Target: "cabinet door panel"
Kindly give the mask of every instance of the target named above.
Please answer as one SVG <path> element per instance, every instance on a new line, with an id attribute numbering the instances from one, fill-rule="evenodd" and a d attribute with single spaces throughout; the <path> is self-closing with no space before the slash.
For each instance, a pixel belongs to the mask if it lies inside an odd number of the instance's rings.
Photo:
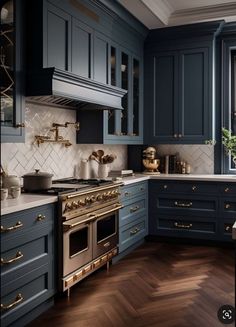
<path id="1" fill-rule="evenodd" d="M 94 37 L 94 79 L 97 81 L 108 84 L 108 42 L 104 36 L 98 33 L 96 33 Z"/>
<path id="2" fill-rule="evenodd" d="M 70 71 L 71 69 L 71 58 L 70 60 L 71 54 L 71 16 L 67 14 L 63 11 L 49 4 L 48 3 L 47 14 L 47 67 L 55 67 L 63 70 Z"/>
<path id="3" fill-rule="evenodd" d="M 208 117 L 207 118 L 208 106 L 208 94 L 209 92 L 207 75 L 208 69 L 207 64 L 208 64 L 207 60 L 208 56 L 207 49 L 195 49 L 193 50 L 185 50 L 180 52 L 180 65 L 179 67 L 180 71 L 179 76 L 180 80 L 179 83 L 180 87 L 179 94 L 179 130 L 180 138 L 184 139 L 204 141 L 207 137 Z"/>
<path id="4" fill-rule="evenodd" d="M 84 77 L 91 78 L 92 62 L 91 53 L 92 55 L 92 36 L 93 38 L 92 30 L 90 27 L 75 19 L 73 19 L 72 41 L 72 72 L 76 74 Z"/>

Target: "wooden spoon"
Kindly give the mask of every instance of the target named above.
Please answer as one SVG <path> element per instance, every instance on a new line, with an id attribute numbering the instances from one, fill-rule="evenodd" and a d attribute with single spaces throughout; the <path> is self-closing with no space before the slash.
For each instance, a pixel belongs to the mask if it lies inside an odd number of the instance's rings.
<path id="1" fill-rule="evenodd" d="M 104 151 L 102 150 L 97 150 L 96 154 L 97 152 L 97 157 L 100 162 L 101 164 L 102 162 L 102 158 L 104 155 Z"/>

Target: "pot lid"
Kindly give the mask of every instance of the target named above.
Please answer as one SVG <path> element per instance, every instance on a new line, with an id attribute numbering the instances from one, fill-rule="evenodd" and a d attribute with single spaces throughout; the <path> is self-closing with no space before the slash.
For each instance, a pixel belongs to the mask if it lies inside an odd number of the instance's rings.
<path id="1" fill-rule="evenodd" d="M 42 172 L 38 169 L 35 169 L 35 172 L 28 173 L 22 176 L 23 177 L 31 177 L 29 176 L 38 177 L 51 177 L 54 175 L 46 172 Z"/>

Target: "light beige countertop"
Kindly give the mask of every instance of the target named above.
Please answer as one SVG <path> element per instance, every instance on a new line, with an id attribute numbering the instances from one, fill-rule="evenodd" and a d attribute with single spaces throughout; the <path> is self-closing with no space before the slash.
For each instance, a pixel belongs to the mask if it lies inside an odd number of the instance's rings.
<path id="1" fill-rule="evenodd" d="M 128 185 L 134 183 L 144 181 L 149 179 L 153 179 L 162 180 L 162 179 L 167 180 L 174 180 L 178 181 L 179 180 L 208 181 L 232 182 L 236 182 L 236 175 L 231 175 L 211 174 L 213 175 L 207 174 L 196 175 L 194 174 L 168 174 L 152 175 L 148 175 L 140 173 L 135 173 L 135 175 L 130 177 L 125 177 L 120 181 L 124 183 L 124 185 Z"/>
<path id="2" fill-rule="evenodd" d="M 232 237 L 235 241 L 236 240 L 236 220 L 232 228 Z"/>
<path id="3" fill-rule="evenodd" d="M 40 195 L 34 194 L 21 194 L 19 198 L 18 199 L 14 199 L 10 198 L 3 201 L 1 201 L 1 215 L 4 215 L 19 211 L 28 209 L 47 204 L 57 202 L 58 198 L 57 196 Z"/>

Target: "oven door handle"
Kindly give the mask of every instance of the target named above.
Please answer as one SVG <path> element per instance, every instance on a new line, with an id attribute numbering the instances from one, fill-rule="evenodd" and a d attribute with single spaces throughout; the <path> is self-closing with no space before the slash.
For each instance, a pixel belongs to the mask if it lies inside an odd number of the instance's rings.
<path id="1" fill-rule="evenodd" d="M 71 229 L 84 223 L 87 223 L 97 218 L 98 217 L 94 214 L 89 214 L 89 218 L 83 220 L 72 224 L 64 223 L 63 222 L 63 227 L 64 231 L 67 231 Z"/>
<path id="2" fill-rule="evenodd" d="M 124 206 L 120 204 L 118 205 L 114 208 L 101 213 L 96 215 L 96 218 L 99 218 L 105 215 L 113 212 L 123 208 Z"/>

